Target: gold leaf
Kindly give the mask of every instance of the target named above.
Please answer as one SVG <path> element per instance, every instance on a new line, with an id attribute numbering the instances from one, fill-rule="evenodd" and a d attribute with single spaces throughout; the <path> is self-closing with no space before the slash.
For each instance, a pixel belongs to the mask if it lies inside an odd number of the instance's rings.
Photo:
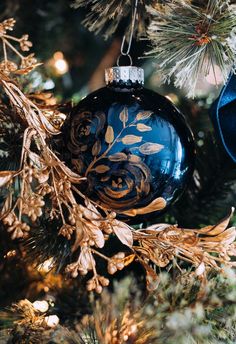
<path id="1" fill-rule="evenodd" d="M 104 246 L 105 242 L 104 236 L 101 230 L 100 230 L 96 228 L 94 228 L 92 232 L 92 236 L 95 243 L 98 248 L 102 248 Z"/>
<path id="2" fill-rule="evenodd" d="M 157 153 L 163 149 L 164 147 L 163 145 L 149 142 L 148 142 L 146 143 L 145 143 L 139 147 L 139 150 L 142 154 L 149 155 Z"/>
<path id="3" fill-rule="evenodd" d="M 105 141 L 109 144 L 111 144 L 114 140 L 114 132 L 112 127 L 110 126 L 108 126 L 106 132 L 105 137 Z"/>
<path id="4" fill-rule="evenodd" d="M 15 72 L 14 70 L 14 74 L 22 75 L 30 73 L 32 70 L 41 65 L 43 64 L 41 63 L 36 63 L 32 65 L 27 67 L 18 69 Z"/>
<path id="5" fill-rule="evenodd" d="M 229 228 L 226 232 L 225 230 L 224 234 L 225 234 L 221 242 L 221 244 L 225 245 L 226 246 L 231 244 L 235 241 L 236 237 L 236 228 L 234 227 Z"/>
<path id="6" fill-rule="evenodd" d="M 153 113 L 154 112 L 148 111 L 142 111 L 144 112 L 139 112 L 136 117 L 137 122 L 138 121 L 141 120 L 145 120 L 149 118 Z"/>
<path id="7" fill-rule="evenodd" d="M 149 213 L 164 209 L 166 206 L 166 202 L 164 198 L 160 197 L 152 201 L 148 206 L 141 208 L 128 210 L 126 211 L 122 211 L 122 214 L 128 215 L 133 217 L 137 215 Z"/>
<path id="8" fill-rule="evenodd" d="M 48 170 L 45 169 L 45 170 L 38 174 L 37 178 L 40 184 L 42 184 L 46 182 L 49 178 L 49 174 Z"/>
<path id="9" fill-rule="evenodd" d="M 196 231 L 199 233 L 208 234 L 206 235 L 213 236 L 218 235 L 223 232 L 227 227 L 234 211 L 234 209 L 232 206 L 230 213 L 222 220 L 216 225 L 214 226 L 208 226 Z"/>
<path id="10" fill-rule="evenodd" d="M 28 154 L 29 157 L 33 164 L 38 168 L 42 169 L 46 167 L 45 163 L 44 165 L 43 163 L 43 159 L 37 154 L 31 151 Z"/>
<path id="11" fill-rule="evenodd" d="M 95 156 L 96 156 L 100 153 L 101 149 L 101 144 L 100 140 L 97 140 L 94 144 L 92 148 L 92 155 Z"/>
<path id="12" fill-rule="evenodd" d="M 75 183 L 81 183 L 81 181 L 86 179 L 85 177 L 81 177 L 81 176 L 74 172 L 69 168 L 62 162 L 57 160 L 58 161 L 58 165 L 59 165 L 63 173 L 67 176 L 70 181 L 70 182 Z"/>
<path id="13" fill-rule="evenodd" d="M 138 123 L 137 126 L 137 130 L 141 131 L 139 132 L 151 131 L 152 129 L 153 128 L 142 123 Z"/>
<path id="14" fill-rule="evenodd" d="M 224 242 L 233 241 L 235 240 L 236 232 L 235 227 L 231 227 L 231 228 L 224 230 L 225 231 L 215 236 L 207 236 L 201 237 L 201 242 L 203 242 L 203 241 L 208 243 L 219 242 L 223 244 Z"/>
<path id="15" fill-rule="evenodd" d="M 93 257 L 90 253 L 87 247 L 83 247 L 82 246 L 81 251 L 78 261 L 81 267 L 86 270 L 92 270 L 93 268 L 96 264 Z"/>
<path id="16" fill-rule="evenodd" d="M 76 227 L 75 234 L 75 241 L 71 249 L 72 252 L 75 252 L 78 248 L 78 246 L 79 248 L 84 237 L 84 233 L 81 227 Z"/>
<path id="17" fill-rule="evenodd" d="M 142 141 L 142 137 L 141 136 L 131 135 L 127 135 L 123 137 L 121 141 L 122 141 L 123 144 L 131 145 Z"/>
<path id="18" fill-rule="evenodd" d="M 7 183 L 13 178 L 16 173 L 16 171 L 0 171 L 0 187 L 1 187 Z"/>
<path id="19" fill-rule="evenodd" d="M 125 127 L 125 124 L 128 120 L 128 111 L 127 107 L 124 107 L 123 111 L 121 112 L 119 117 L 123 124 L 123 127 Z"/>
<path id="20" fill-rule="evenodd" d="M 138 257 L 138 258 L 140 262 L 144 268 L 146 272 L 146 280 L 147 290 L 151 292 L 157 289 L 159 285 L 160 281 L 160 278 L 154 270 L 143 260 Z"/>
<path id="21" fill-rule="evenodd" d="M 38 112 L 40 113 L 38 114 L 41 122 L 42 128 L 44 128 L 46 131 L 47 132 L 52 135 L 56 135 L 60 134 L 60 130 L 54 127 L 42 112 Z"/>
<path id="22" fill-rule="evenodd" d="M 106 165 L 100 165 L 96 166 L 94 170 L 98 173 L 104 173 L 108 171 L 109 169 L 110 171 L 110 167 Z"/>
<path id="23" fill-rule="evenodd" d="M 196 268 L 195 272 L 197 276 L 199 276 L 203 275 L 203 274 L 205 271 L 205 266 L 204 262 L 200 262 L 202 263 Z"/>
<path id="24" fill-rule="evenodd" d="M 135 254 L 132 254 L 130 255 L 126 257 L 125 257 L 123 261 L 125 266 L 127 266 L 131 264 L 134 260 L 135 258 Z"/>
<path id="25" fill-rule="evenodd" d="M 84 217 L 85 217 L 90 220 L 100 220 L 101 218 L 101 216 L 96 208 L 89 200 L 85 200 L 86 209 L 84 206 L 83 209 L 83 213 Z"/>
<path id="26" fill-rule="evenodd" d="M 133 235 L 131 230 L 129 226 L 126 224 L 120 221 L 115 221 L 115 225 L 113 226 L 113 230 L 115 234 L 121 242 L 125 245 L 129 247 L 132 247 L 133 243 Z"/>
<path id="27" fill-rule="evenodd" d="M 12 191 L 7 197 L 2 208 L 0 212 L 1 215 L 3 215 L 10 211 L 12 207 Z"/>
<path id="28" fill-rule="evenodd" d="M 108 156 L 108 158 L 109 160 L 114 162 L 123 161 L 127 160 L 127 155 L 125 153 L 119 152 L 117 153 L 116 153 L 112 155 Z"/>

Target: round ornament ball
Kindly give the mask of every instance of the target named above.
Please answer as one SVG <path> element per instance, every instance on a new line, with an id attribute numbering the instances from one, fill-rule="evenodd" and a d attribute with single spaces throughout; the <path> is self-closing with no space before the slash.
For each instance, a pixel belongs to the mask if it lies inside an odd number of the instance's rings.
<path id="1" fill-rule="evenodd" d="M 96 91 L 85 98 L 75 107 L 63 129 L 65 141 L 69 154 L 67 162 L 78 174 L 86 177 L 86 181 L 80 186 L 83 193 L 106 209 L 110 209 L 116 212 L 118 217 L 125 221 L 139 222 L 151 216 L 160 214 L 182 194 L 193 171 L 195 150 L 193 136 L 183 116 L 167 98 L 143 87 L 144 76 L 141 68 L 124 66 L 107 69 L 105 74 L 107 86 Z"/>

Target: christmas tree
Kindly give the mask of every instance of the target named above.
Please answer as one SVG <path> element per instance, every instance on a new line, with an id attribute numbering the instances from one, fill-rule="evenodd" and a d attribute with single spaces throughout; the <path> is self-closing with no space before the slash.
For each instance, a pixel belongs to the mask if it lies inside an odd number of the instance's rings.
<path id="1" fill-rule="evenodd" d="M 234 1 L 202 0 L 111 0 L 37 1 L 31 2 L 17 0 L 0 3 L 1 14 L 0 33 L 1 42 L 0 83 L 0 207 L 1 219 L 0 270 L 0 343 L 200 343 L 236 343 L 235 311 L 236 307 L 235 269 L 236 237 L 234 210 L 236 191 L 236 171 L 235 112 L 236 10 Z"/>

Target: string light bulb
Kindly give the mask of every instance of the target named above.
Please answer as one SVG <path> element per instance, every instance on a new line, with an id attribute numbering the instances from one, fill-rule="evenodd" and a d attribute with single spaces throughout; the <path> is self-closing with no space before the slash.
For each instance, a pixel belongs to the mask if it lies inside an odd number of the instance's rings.
<path id="1" fill-rule="evenodd" d="M 42 301 L 37 300 L 37 302 L 36 300 L 33 304 L 33 306 L 35 310 L 40 312 L 43 313 L 47 312 L 49 308 L 49 306 L 48 302 L 44 300 Z"/>
<path id="2" fill-rule="evenodd" d="M 50 315 L 45 317 L 45 322 L 48 327 L 52 328 L 56 327 L 59 323 L 59 319 L 57 315 Z"/>
<path id="3" fill-rule="evenodd" d="M 69 68 L 69 67 L 68 63 L 64 57 L 63 53 L 60 51 L 58 51 L 54 53 L 53 58 L 51 62 L 52 65 L 55 70 L 56 74 L 61 75 L 62 75 L 68 72 Z"/>

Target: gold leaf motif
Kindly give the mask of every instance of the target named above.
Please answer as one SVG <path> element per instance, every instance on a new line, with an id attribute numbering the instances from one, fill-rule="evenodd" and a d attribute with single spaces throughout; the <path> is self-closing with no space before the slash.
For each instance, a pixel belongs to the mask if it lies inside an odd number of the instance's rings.
<path id="1" fill-rule="evenodd" d="M 95 156 L 96 156 L 100 153 L 101 149 L 101 144 L 100 140 L 97 140 L 94 144 L 92 148 L 92 155 Z"/>
<path id="2" fill-rule="evenodd" d="M 155 143 L 148 142 L 143 144 L 139 147 L 139 150 L 142 154 L 149 155 L 157 153 L 161 151 L 164 147 L 163 145 Z"/>
<path id="3" fill-rule="evenodd" d="M 88 146 L 86 145 L 84 145 L 80 147 L 80 149 L 83 153 L 84 152 L 87 150 Z"/>
<path id="4" fill-rule="evenodd" d="M 105 141 L 109 144 L 111 144 L 114 140 L 114 132 L 112 127 L 110 126 L 108 126 L 106 132 L 105 137 Z"/>
<path id="5" fill-rule="evenodd" d="M 131 145 L 142 141 L 142 137 L 141 136 L 131 135 L 127 135 L 125 136 L 124 136 L 121 140 L 123 144 Z"/>
<path id="6" fill-rule="evenodd" d="M 130 154 L 128 157 L 128 160 L 129 162 L 138 163 L 141 161 L 141 158 L 138 156 L 134 154 Z"/>
<path id="7" fill-rule="evenodd" d="M 164 209 L 166 206 L 166 202 L 164 198 L 160 197 L 153 201 L 147 206 L 142 208 L 127 210 L 128 211 L 123 211 L 122 214 L 123 214 L 134 217 L 134 216 L 142 214 L 145 214 L 153 212 Z"/>
<path id="8" fill-rule="evenodd" d="M 142 123 L 138 123 L 137 126 L 137 130 L 139 130 L 141 132 L 151 131 L 152 129 L 153 128 Z"/>
<path id="9" fill-rule="evenodd" d="M 138 121 L 141 120 L 145 120 L 149 118 L 153 113 L 154 112 L 148 111 L 142 111 L 144 112 L 139 112 L 136 117 L 137 122 Z"/>
<path id="10" fill-rule="evenodd" d="M 125 245 L 129 247 L 132 247 L 133 243 L 133 235 L 131 230 L 129 226 L 126 224 L 120 221 L 117 221 L 116 219 L 115 224 L 113 227 L 113 230 L 115 234 L 121 242 Z"/>
<path id="11" fill-rule="evenodd" d="M 110 170 L 110 167 L 106 165 L 99 165 L 95 167 L 95 171 L 98 173 L 104 173 Z"/>
<path id="12" fill-rule="evenodd" d="M 123 123 L 123 127 L 125 127 L 125 125 L 128 120 L 128 108 L 126 107 L 125 106 L 122 112 L 121 112 L 119 117 L 122 123 Z"/>
<path id="13" fill-rule="evenodd" d="M 15 171 L 1 171 L 0 174 L 0 187 L 1 187 L 6 184 L 13 178 L 16 173 Z"/>
<path id="14" fill-rule="evenodd" d="M 115 162 L 122 161 L 126 161 L 127 159 L 127 155 L 125 153 L 119 152 L 117 153 L 116 153 L 112 155 L 108 156 L 108 159 L 111 161 Z"/>

